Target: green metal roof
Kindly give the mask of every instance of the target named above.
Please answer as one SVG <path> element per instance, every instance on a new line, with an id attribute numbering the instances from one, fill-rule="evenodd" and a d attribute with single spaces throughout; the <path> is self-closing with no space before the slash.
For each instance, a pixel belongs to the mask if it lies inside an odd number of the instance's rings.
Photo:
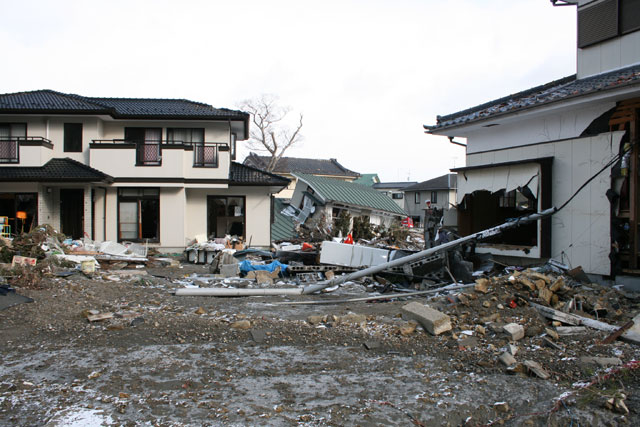
<path id="1" fill-rule="evenodd" d="M 375 173 L 371 173 L 373 174 L 361 174 L 361 176 L 352 182 L 358 184 L 370 186 L 372 186 L 375 184 L 380 182 L 380 180 L 377 174 Z"/>
<path id="2" fill-rule="evenodd" d="M 280 213 L 287 206 L 281 199 L 275 198 L 273 206 L 274 212 L 274 221 L 271 227 L 271 237 L 272 241 L 292 240 L 298 237 L 295 228 L 295 224 L 293 218 Z"/>
<path id="3" fill-rule="evenodd" d="M 316 192 L 318 196 L 327 201 L 339 202 L 344 204 L 382 211 L 403 216 L 407 215 L 405 211 L 400 207 L 389 197 L 368 186 L 345 181 L 339 179 L 320 177 L 312 175 L 299 173 L 292 174 L 306 183 Z"/>

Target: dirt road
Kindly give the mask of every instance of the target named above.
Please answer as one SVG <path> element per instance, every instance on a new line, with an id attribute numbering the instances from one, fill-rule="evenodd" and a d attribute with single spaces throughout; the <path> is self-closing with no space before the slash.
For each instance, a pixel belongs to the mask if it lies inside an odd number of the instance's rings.
<path id="1" fill-rule="evenodd" d="M 640 424 L 639 372 L 630 370 L 585 390 L 579 387 L 604 369 L 577 362 L 584 355 L 618 358 L 623 363 L 638 359 L 639 348 L 619 341 L 610 346 L 595 343 L 606 334 L 590 330 L 586 336 L 563 338 L 562 350 L 544 347 L 540 331 L 545 321 L 524 309 L 502 314 L 505 321 L 524 319 L 529 335 L 518 343 L 517 360 L 537 360 L 552 376 L 545 380 L 521 373 L 510 373 L 496 360 L 509 342 L 487 327 L 484 335 L 469 326 L 482 324 L 480 317 L 498 309 L 491 307 L 479 314 L 473 307 L 457 305 L 443 297 L 431 303 L 455 318 L 454 331 L 434 338 L 420 329 L 404 336 L 399 331 L 408 324 L 398 316 L 405 301 L 313 306 L 277 306 L 285 297 L 217 298 L 172 296 L 169 291 L 178 286 L 171 280 L 193 272 L 206 273 L 200 266 L 189 266 L 179 270 L 149 270 L 157 276 L 136 276 L 116 282 L 98 278 L 91 280 L 79 274 L 64 278 L 47 278 L 43 290 L 17 289 L 36 301 L 0 311 L 0 426 L 69 425 L 460 425 L 481 425 L 503 420 L 508 425 L 595 425 Z M 628 416 L 604 408 L 606 396 L 624 392 Z M 337 295 L 303 296 L 286 299 L 335 298 L 365 295 L 364 286 L 352 285 L 341 289 Z M 114 319 L 90 323 L 83 315 L 84 310 L 114 313 Z M 313 315 L 324 317 L 321 321 L 307 321 Z"/>

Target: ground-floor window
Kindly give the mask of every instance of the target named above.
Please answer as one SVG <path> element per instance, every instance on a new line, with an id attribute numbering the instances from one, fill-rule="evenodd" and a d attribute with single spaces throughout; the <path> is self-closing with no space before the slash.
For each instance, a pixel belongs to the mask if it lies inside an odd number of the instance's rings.
<path id="1" fill-rule="evenodd" d="M 143 242 L 141 241 L 159 242 L 160 204 L 159 189 L 155 188 L 118 188 L 118 241 L 124 241 Z"/>
<path id="2" fill-rule="evenodd" d="M 2 226 L 2 233 L 5 238 L 7 233 L 17 234 L 30 231 L 37 223 L 38 198 L 36 193 L 0 193 L 0 222 Z"/>
<path id="3" fill-rule="evenodd" d="M 226 235 L 236 236 L 244 238 L 245 234 L 246 217 L 245 206 L 245 196 L 207 196 L 207 202 L 208 234 L 209 238 L 220 238 Z"/>

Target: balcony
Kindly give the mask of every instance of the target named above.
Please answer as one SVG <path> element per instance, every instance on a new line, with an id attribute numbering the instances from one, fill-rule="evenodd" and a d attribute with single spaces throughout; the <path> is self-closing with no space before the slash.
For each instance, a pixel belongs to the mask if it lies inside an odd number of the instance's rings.
<path id="1" fill-rule="evenodd" d="M 90 165 L 95 168 L 115 177 L 127 177 L 132 176 L 165 178 L 224 179 L 228 178 L 228 169 L 230 162 L 228 144 L 215 142 L 191 143 L 177 143 L 173 141 L 134 141 L 126 139 L 93 140 L 90 146 Z"/>
<path id="2" fill-rule="evenodd" d="M 17 164 L 21 163 L 21 153 L 23 151 L 22 156 L 26 162 L 22 161 L 28 166 L 37 166 L 41 165 L 42 161 L 41 157 L 38 152 L 23 152 L 26 150 L 21 147 L 34 147 L 34 151 L 39 149 L 36 147 L 44 147 L 48 149 L 52 149 L 53 145 L 50 140 L 42 137 L 0 137 L 0 164 Z"/>

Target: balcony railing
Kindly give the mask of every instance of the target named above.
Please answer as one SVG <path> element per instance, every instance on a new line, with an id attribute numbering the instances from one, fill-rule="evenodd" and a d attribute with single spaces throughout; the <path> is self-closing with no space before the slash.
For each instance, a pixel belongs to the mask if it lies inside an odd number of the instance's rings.
<path id="1" fill-rule="evenodd" d="M 194 143 L 193 147 L 194 155 L 194 160 L 193 167 L 203 167 L 218 168 L 218 149 L 220 144 L 216 143 Z"/>
<path id="2" fill-rule="evenodd" d="M 99 140 L 92 140 L 92 146 L 104 147 L 107 146 L 113 146 L 113 148 L 136 148 L 136 166 L 160 166 L 162 163 L 162 151 L 168 149 L 182 149 L 186 151 L 193 151 L 193 167 L 198 167 L 217 168 L 219 164 L 219 151 L 228 151 L 228 143 L 202 142 L 184 143 L 180 141 L 137 141 L 122 139 L 101 139 Z"/>
<path id="3" fill-rule="evenodd" d="M 52 144 L 50 140 L 42 137 L 10 137 L 0 136 L 0 163 L 20 163 L 20 146 L 30 145 L 39 146 L 48 146 L 52 148 Z"/>

